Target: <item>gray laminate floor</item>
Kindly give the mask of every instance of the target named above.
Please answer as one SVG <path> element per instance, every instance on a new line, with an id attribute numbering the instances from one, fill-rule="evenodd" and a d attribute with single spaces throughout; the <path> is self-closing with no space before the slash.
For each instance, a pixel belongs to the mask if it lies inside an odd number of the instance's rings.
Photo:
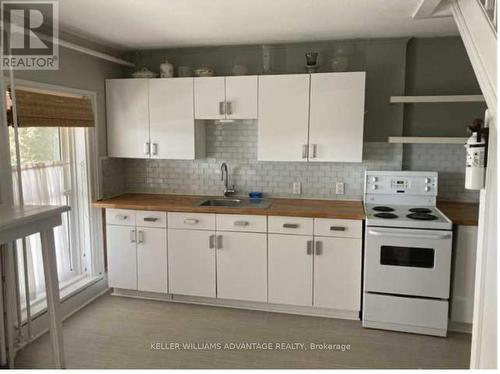
<path id="1" fill-rule="evenodd" d="M 282 314 L 131 299 L 105 295 L 94 302 L 64 322 L 64 333 L 67 368 L 468 368 L 470 349 L 470 334 L 450 333 L 448 339 L 393 332 L 363 329 L 358 321 L 298 316 Z M 51 366 L 51 354 L 49 338 L 46 334 L 19 353 L 15 365 L 20 368 L 47 368 Z M 224 343 L 242 343 L 254 343 L 279 343 L 284 342 L 305 344 L 308 350 L 224 350 Z M 172 350 L 150 348 L 152 343 L 163 343 L 163 349 L 167 343 L 208 343 L 221 343 L 221 349 L 193 350 L 186 349 Z M 350 350 L 311 350 L 309 343 L 323 343 L 350 344 Z"/>

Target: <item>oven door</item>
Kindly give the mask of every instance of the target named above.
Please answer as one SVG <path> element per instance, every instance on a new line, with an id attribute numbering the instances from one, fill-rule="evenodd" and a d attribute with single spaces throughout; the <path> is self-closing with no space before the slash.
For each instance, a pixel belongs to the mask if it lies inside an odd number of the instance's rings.
<path id="1" fill-rule="evenodd" d="M 365 291 L 392 294 L 448 299 L 449 295 L 452 242 L 452 231 L 425 230 L 398 228 L 366 227 L 365 246 Z"/>

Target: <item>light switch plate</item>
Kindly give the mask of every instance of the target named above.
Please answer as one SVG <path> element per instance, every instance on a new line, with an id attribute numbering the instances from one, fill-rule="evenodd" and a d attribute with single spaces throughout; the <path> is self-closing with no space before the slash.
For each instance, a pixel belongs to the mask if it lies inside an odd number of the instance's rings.
<path id="1" fill-rule="evenodd" d="M 299 182 L 294 182 L 293 185 L 293 194 L 300 195 L 301 193 L 301 183 Z"/>
<path id="2" fill-rule="evenodd" d="M 342 182 L 337 182 L 335 185 L 335 193 L 338 195 L 343 195 L 344 193 L 344 183 Z"/>

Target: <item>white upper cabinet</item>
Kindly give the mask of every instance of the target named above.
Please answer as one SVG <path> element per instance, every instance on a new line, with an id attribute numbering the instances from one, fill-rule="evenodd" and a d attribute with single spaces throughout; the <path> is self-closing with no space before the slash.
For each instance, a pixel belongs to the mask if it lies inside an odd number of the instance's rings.
<path id="1" fill-rule="evenodd" d="M 257 76 L 235 76 L 233 77 L 226 77 L 225 81 L 226 87 L 226 102 L 225 111 L 227 119 L 257 119 L 257 104 L 258 84 L 258 80 Z"/>
<path id="2" fill-rule="evenodd" d="M 298 74 L 296 75 L 281 75 L 259 76 L 258 91 L 258 161 L 307 161 L 309 102 L 309 92 L 310 74 Z"/>
<path id="3" fill-rule="evenodd" d="M 149 126 L 148 103 L 148 79 L 114 79 L 106 81 L 107 126 L 108 154 L 110 157 L 133 158 L 149 158 Z"/>
<path id="4" fill-rule="evenodd" d="M 253 119 L 257 118 L 257 76 L 236 76 L 234 77 L 203 77 L 194 79 L 195 115 L 195 119 L 210 119 L 214 120 L 229 119 Z"/>
<path id="5" fill-rule="evenodd" d="M 193 96 L 193 78 L 169 78 L 165 79 L 153 79 L 149 81 L 149 115 L 151 150 L 151 158 L 168 159 L 186 159 L 191 160 L 196 158 L 196 136 L 202 136 L 197 130 L 194 119 Z"/>
<path id="6" fill-rule="evenodd" d="M 203 77 L 194 79 L 195 115 L 195 119 L 225 119 L 225 115 L 224 111 L 225 105 L 225 77 Z"/>
<path id="7" fill-rule="evenodd" d="M 365 90 L 365 72 L 347 72 L 345 73 L 324 73 L 311 75 L 310 102 L 309 143 L 309 161 L 326 162 L 362 162 L 364 112 Z"/>

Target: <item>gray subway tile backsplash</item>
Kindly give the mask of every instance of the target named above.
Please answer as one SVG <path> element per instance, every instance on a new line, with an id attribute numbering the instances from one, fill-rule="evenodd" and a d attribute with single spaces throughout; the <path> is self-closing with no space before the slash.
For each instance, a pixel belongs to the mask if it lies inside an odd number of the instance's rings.
<path id="1" fill-rule="evenodd" d="M 257 125 L 255 121 L 239 121 L 223 124 L 207 121 L 207 158 L 195 160 L 105 159 L 103 163 L 104 196 L 116 195 L 117 191 L 186 194 L 222 195 L 223 185 L 220 179 L 220 164 L 225 161 L 230 169 L 230 183 L 234 183 L 239 194 L 246 194 L 251 191 L 262 191 L 266 196 L 281 197 L 294 197 L 328 199 L 362 199 L 364 170 L 421 170 L 438 171 L 440 176 L 439 197 L 446 200 L 478 201 L 478 192 L 467 192 L 464 188 L 464 146 L 450 145 L 405 145 L 380 142 L 364 142 L 363 163 L 291 162 L 257 162 Z M 335 182 L 343 182 L 345 186 L 345 195 L 335 195 Z M 302 186 L 302 195 L 292 195 L 292 186 L 293 182 L 300 182 Z"/>

